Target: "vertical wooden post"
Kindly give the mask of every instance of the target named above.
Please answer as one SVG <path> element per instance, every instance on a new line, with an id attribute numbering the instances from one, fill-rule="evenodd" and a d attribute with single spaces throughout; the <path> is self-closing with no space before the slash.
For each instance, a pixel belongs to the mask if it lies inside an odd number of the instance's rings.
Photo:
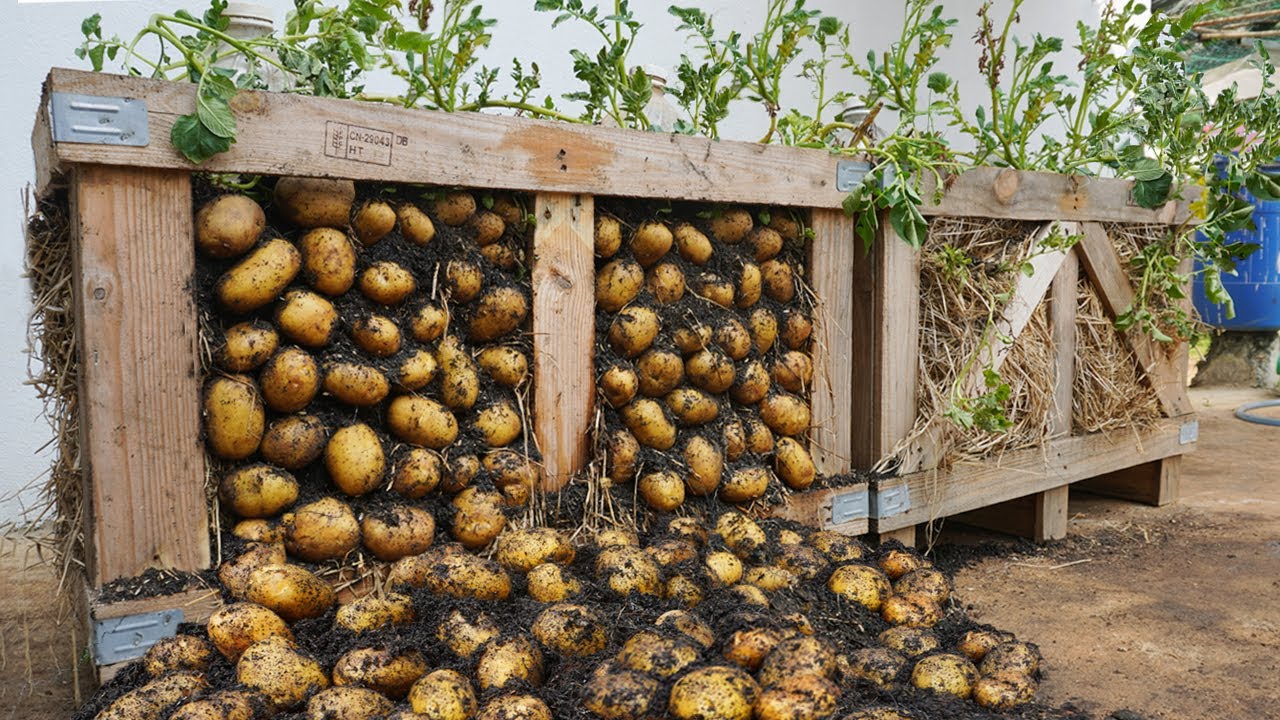
<path id="1" fill-rule="evenodd" d="M 1073 251 L 1067 254 L 1054 279 L 1049 292 L 1049 320 L 1053 343 L 1055 375 L 1053 413 L 1051 419 L 1051 438 L 1070 436 L 1073 426 L 1073 390 L 1075 373 L 1076 331 L 1076 319 L 1078 302 L 1079 266 L 1077 253 Z M 1034 516 L 1032 539 L 1038 542 L 1066 538 L 1068 525 L 1069 486 L 1065 485 L 1036 494 L 1033 498 Z"/>
<path id="2" fill-rule="evenodd" d="M 852 365 L 854 328 L 853 295 L 855 236 L 853 220 L 840 210 L 814 210 L 811 221 L 814 234 L 811 250 L 810 271 L 811 285 L 816 297 L 813 356 L 814 370 L 811 392 L 813 427 L 811 435 L 811 453 L 819 472 L 828 475 L 848 473 L 851 469 L 853 420 L 850 416 L 855 394 Z"/>
<path id="3" fill-rule="evenodd" d="M 594 330 L 594 205 L 592 196 L 540 192 L 535 199 L 536 224 L 532 267 L 534 367 L 534 426 L 544 463 L 543 488 L 556 491 L 589 462 L 590 449 L 589 438 L 595 391 L 593 360 Z"/>
<path id="4" fill-rule="evenodd" d="M 198 326 L 191 287 L 194 257 L 191 185 L 188 172 L 83 165 L 74 171 L 71 194 L 75 227 L 75 299 L 79 328 L 82 469 L 85 478 L 87 571 L 94 586 L 156 566 L 192 572 L 210 566 L 209 520 L 206 507 L 204 454 L 200 441 Z"/>
<path id="5" fill-rule="evenodd" d="M 1077 487 L 1090 493 L 1144 503 L 1155 506 L 1162 506 L 1178 500 L 1182 456 L 1176 455 L 1102 475 L 1078 483 Z"/>

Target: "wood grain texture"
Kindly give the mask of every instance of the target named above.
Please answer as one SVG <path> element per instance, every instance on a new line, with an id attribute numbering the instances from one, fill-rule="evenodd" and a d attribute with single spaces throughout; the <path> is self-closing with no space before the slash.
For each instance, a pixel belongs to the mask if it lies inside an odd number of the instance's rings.
<path id="1" fill-rule="evenodd" d="M 994 531 L 1031 539 L 1037 542 L 1045 542 L 1066 537 L 1068 526 L 1068 508 L 1069 486 L 1064 486 L 960 514 L 955 517 L 956 521 Z"/>
<path id="2" fill-rule="evenodd" d="M 853 304 L 851 310 L 851 332 L 854 339 L 851 357 L 851 389 L 852 393 L 851 414 L 852 431 L 851 444 L 851 463 L 853 468 L 863 471 L 870 470 L 881 458 L 878 421 L 878 403 L 876 396 L 880 366 L 876 339 L 878 334 L 876 265 L 879 252 L 874 248 L 865 248 L 860 238 L 855 245 L 852 275 Z"/>
<path id="3" fill-rule="evenodd" d="M 824 151 L 736 142 L 718 142 L 682 135 L 651 133 L 477 113 L 448 113 L 409 109 L 383 104 L 245 91 L 232 100 L 238 130 L 235 146 L 200 166 L 202 171 L 325 176 L 384 182 L 412 182 L 537 191 L 722 202 L 756 203 L 787 206 L 839 208 L 845 194 L 835 190 L 837 158 Z M 59 69 L 49 75 L 54 91 L 144 98 L 148 104 L 151 144 L 143 147 L 58 143 L 54 162 L 76 162 L 194 170 L 167 141 L 176 118 L 195 110 L 195 85 Z"/>
<path id="4" fill-rule="evenodd" d="M 81 450 L 88 502 L 86 540 L 90 581 L 95 586 L 157 566 L 193 572 L 210 566 L 204 452 L 200 442 L 198 328 L 190 285 L 194 260 L 190 178 L 187 172 L 87 166 L 76 169 L 72 197 L 75 238 L 74 271 L 81 365 Z"/>
<path id="5" fill-rule="evenodd" d="M 1161 506 L 1177 501 L 1180 492 L 1181 456 L 1175 455 L 1158 460 L 1104 474 L 1076 484 L 1078 488 L 1090 493 L 1144 503 L 1154 506 Z"/>
<path id="6" fill-rule="evenodd" d="M 538 193 L 535 200 L 536 228 L 533 241 L 534 425 L 544 464 L 543 487 L 548 490 L 557 490 L 589 462 L 589 431 L 591 426 L 595 388 L 593 364 L 594 336 L 594 204 L 592 195 Z"/>
<path id="7" fill-rule="evenodd" d="M 919 285 L 919 252 L 905 243 L 895 234 L 885 216 L 880 223 L 881 232 L 875 244 L 878 255 L 875 280 L 875 315 L 877 319 L 875 341 L 877 369 L 875 382 L 873 422 L 875 427 L 873 451 L 877 462 L 887 457 L 912 430 L 917 416 L 920 294 Z"/>
<path id="8" fill-rule="evenodd" d="M 848 473 L 851 469 L 853 388 L 852 384 L 854 256 L 856 240 L 853 220 L 842 211 L 815 210 L 811 220 L 814 237 L 811 248 L 810 269 L 810 284 L 815 296 L 813 361 L 814 367 L 811 395 L 812 428 L 810 450 L 819 472 L 825 475 Z"/>
<path id="9" fill-rule="evenodd" d="M 1042 446 L 983 460 L 960 462 L 945 470 L 926 470 L 879 483 L 880 489 L 906 487 L 911 506 L 906 512 L 889 517 L 872 518 L 872 532 L 883 532 L 953 515 L 1051 489 L 1139 464 L 1190 452 L 1195 445 L 1179 443 L 1181 420 L 1168 419 L 1147 430 L 1100 433 L 1052 440 Z"/>
<path id="10" fill-rule="evenodd" d="M 1136 295 L 1114 247 L 1102 226 L 1096 223 L 1084 223 L 1082 239 L 1077 245 L 1082 263 L 1098 293 L 1105 309 L 1113 318 L 1132 308 Z M 1178 370 L 1176 357 L 1172 357 L 1147 334 L 1139 328 L 1132 328 L 1122 333 L 1167 415 L 1173 417 L 1189 414 L 1194 409 L 1186 393 L 1185 373 Z"/>
<path id="11" fill-rule="evenodd" d="M 135 599 L 106 602 L 90 597 L 90 606 L 93 619 L 102 620 L 176 609 L 183 610 L 184 622 L 203 623 L 218 609 L 224 605 L 219 590 L 208 588 L 197 588 L 176 593 Z"/>
<path id="12" fill-rule="evenodd" d="M 1066 256 L 1055 277 L 1049 293 L 1049 321 L 1054 350 L 1054 405 L 1051 420 L 1051 431 L 1053 438 L 1069 434 L 1072 430 L 1073 392 L 1075 371 L 1077 296 L 1080 270 L 1077 253 L 1073 250 Z"/>
<path id="13" fill-rule="evenodd" d="M 771 516 L 793 521 L 816 529 L 831 530 L 848 535 L 860 535 L 867 532 L 869 525 L 869 519 L 864 517 L 845 522 L 837 523 L 833 521 L 833 504 L 839 495 L 853 493 L 868 493 L 868 483 L 858 483 L 837 488 L 809 491 L 790 495 L 783 504 L 772 509 Z"/>
<path id="14" fill-rule="evenodd" d="M 1170 224 L 1178 224 L 1188 219 L 1190 195 L 1177 201 L 1172 200 L 1159 208 L 1150 209 L 1139 206 L 1131 200 L 1132 181 L 1069 175 L 1032 171 L 1014 171 L 992 167 L 977 167 L 946 179 L 942 199 L 933 203 L 936 187 L 931 176 L 926 175 L 922 196 L 927 200 L 921 211 L 928 216 L 977 217 L 1048 221 L 1054 220 Z"/>

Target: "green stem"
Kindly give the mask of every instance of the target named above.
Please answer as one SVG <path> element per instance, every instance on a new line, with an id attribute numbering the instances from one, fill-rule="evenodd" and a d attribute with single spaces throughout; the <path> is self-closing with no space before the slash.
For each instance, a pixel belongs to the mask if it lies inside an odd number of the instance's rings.
<path id="1" fill-rule="evenodd" d="M 503 108 L 520 110 L 542 117 L 575 123 L 583 123 L 581 119 L 561 112 L 525 102 L 491 99 L 481 102 L 475 102 L 457 106 L 456 111 L 461 112 L 476 111 L 486 108 Z"/>

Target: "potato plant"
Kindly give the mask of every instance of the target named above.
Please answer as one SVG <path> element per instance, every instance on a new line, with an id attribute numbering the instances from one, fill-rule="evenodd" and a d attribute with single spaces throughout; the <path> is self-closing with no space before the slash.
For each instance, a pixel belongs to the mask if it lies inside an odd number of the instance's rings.
<path id="1" fill-rule="evenodd" d="M 218 473 L 218 494 L 236 535 L 251 541 L 281 543 L 290 558 L 307 562 L 340 561 L 356 550 L 387 562 L 426 551 L 439 531 L 475 549 L 488 545 L 505 526 L 507 510 L 527 504 L 537 478 L 536 455 L 528 442 L 522 397 L 529 366 L 527 327 L 530 293 L 523 264 L 529 229 L 521 200 L 510 196 L 407 187 L 358 187 L 349 181 L 287 177 L 276 180 L 269 198 L 205 190 L 196 208 L 197 282 L 212 358 L 203 396 L 205 441 Z M 227 564 L 225 582 L 235 597 L 248 596 L 254 585 L 247 568 Z"/>
<path id="2" fill-rule="evenodd" d="M 793 490 L 806 490 L 818 478 L 806 438 L 811 421 L 808 394 L 813 375 L 811 316 L 804 289 L 806 234 L 796 215 L 787 210 L 749 210 L 741 207 L 643 208 L 621 205 L 598 213 L 595 229 L 597 326 L 596 365 L 605 430 L 600 440 L 604 474 L 612 484 L 635 481 L 636 493 L 653 509 L 672 512 L 690 497 L 716 497 L 728 503 L 746 504 L 766 497 L 780 483 Z"/>

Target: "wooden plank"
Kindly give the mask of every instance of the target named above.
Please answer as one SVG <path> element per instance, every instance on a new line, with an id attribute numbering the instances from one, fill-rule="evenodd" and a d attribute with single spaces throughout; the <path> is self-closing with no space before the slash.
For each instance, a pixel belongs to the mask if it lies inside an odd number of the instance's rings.
<path id="1" fill-rule="evenodd" d="M 1065 485 L 1038 493 L 956 515 L 957 521 L 985 529 L 1031 539 L 1037 542 L 1043 542 L 1065 538 L 1067 533 L 1069 486 Z"/>
<path id="2" fill-rule="evenodd" d="M 108 602 L 95 599 L 90 599 L 91 615 L 96 620 L 103 620 L 176 609 L 183 610 L 184 622 L 203 623 L 223 604 L 219 591 L 212 588 L 196 588 L 170 594 Z"/>
<path id="3" fill-rule="evenodd" d="M 898 444 L 910 434 L 917 416 L 918 357 L 919 353 L 919 272 L 920 262 L 919 251 L 900 240 L 885 217 L 880 222 L 881 231 L 876 243 L 877 260 L 874 291 L 876 324 L 875 333 L 876 362 L 872 422 L 875 433 L 871 453 L 876 464 L 887 458 Z"/>
<path id="4" fill-rule="evenodd" d="M 533 244 L 534 425 L 544 464 L 543 487 L 548 490 L 557 490 L 588 463 L 595 386 L 593 370 L 594 338 L 594 198 L 589 195 L 539 193 L 535 200 L 536 227 Z"/>
<path id="5" fill-rule="evenodd" d="M 90 581 L 95 587 L 120 577 L 133 577 L 154 566 L 190 571 L 206 568 L 210 563 L 203 449 L 200 442 L 198 328 L 190 284 L 194 259 L 190 178 L 186 172 L 85 166 L 76 169 L 72 198 L 76 245 L 73 261 L 81 363 L 81 450 L 88 502 L 86 537 Z"/>
<path id="6" fill-rule="evenodd" d="M 1070 252 L 1064 259 L 1051 287 L 1049 301 L 1049 324 L 1053 342 L 1054 364 L 1054 404 L 1051 425 L 1052 438 L 1071 434 L 1073 422 L 1073 392 L 1075 369 L 1077 300 L 1079 276 L 1079 261 L 1075 252 Z"/>
<path id="7" fill-rule="evenodd" d="M 883 455 L 880 445 L 877 392 L 880 385 L 878 377 L 882 371 L 876 339 L 879 325 L 877 294 L 876 267 L 881 252 L 875 247 L 866 248 L 860 238 L 856 242 L 852 275 L 853 297 L 850 322 L 851 334 L 854 340 L 851 352 L 851 398 L 850 412 L 852 425 L 851 448 L 851 463 L 853 468 L 866 471 L 876 465 Z"/>
<path id="8" fill-rule="evenodd" d="M 434 184 L 580 194 L 607 193 L 622 196 L 839 209 L 846 194 L 835 190 L 837 158 L 825 151 L 741 142 L 717 142 L 685 135 L 652 133 L 477 113 L 447 113 L 403 108 L 385 104 L 244 91 L 231 101 L 237 123 L 237 144 L 199 167 L 202 171 L 325 176 L 384 182 L 430 182 Z M 57 143 L 55 162 L 195 169 L 172 148 L 168 138 L 175 119 L 195 109 L 195 85 L 56 68 L 48 79 L 53 91 L 145 98 L 148 108 L 151 143 L 145 147 Z"/>
<path id="9" fill-rule="evenodd" d="M 54 181 L 56 166 L 56 156 L 53 144 L 48 109 L 50 89 L 48 80 L 42 87 L 40 104 L 37 110 L 31 137 L 35 175 L 34 187 L 36 199 L 44 198 Z"/>
<path id="10" fill-rule="evenodd" d="M 978 217 L 1041 221 L 1058 220 L 1164 224 L 1169 225 L 1180 224 L 1189 218 L 1189 203 L 1199 192 L 1189 191 L 1187 196 L 1154 209 L 1143 208 L 1131 200 L 1132 181 L 1069 175 L 1035 171 L 1019 171 L 990 167 L 977 167 L 946 179 L 941 199 L 934 203 L 937 187 L 931 175 L 926 175 L 922 194 L 926 201 L 921 211 L 927 216 Z"/>
<path id="11" fill-rule="evenodd" d="M 844 522 L 835 522 L 833 516 L 833 505 L 840 496 L 847 494 L 865 494 L 869 492 L 867 483 L 858 483 L 836 488 L 817 490 L 789 495 L 783 504 L 773 509 L 770 516 L 794 521 L 814 528 L 839 532 L 846 535 L 860 535 L 866 533 L 869 527 L 869 518 L 863 517 Z"/>
<path id="12" fill-rule="evenodd" d="M 915 547 L 917 542 L 917 534 L 915 525 L 911 525 L 879 533 L 879 542 L 882 544 L 892 541 L 896 541 L 909 548 Z"/>
<path id="13" fill-rule="evenodd" d="M 1083 235 L 1077 246 L 1080 258 L 1108 313 L 1115 317 L 1129 310 L 1134 304 L 1135 294 L 1119 257 L 1101 224 L 1084 223 Z M 1123 334 L 1166 413 L 1172 418 L 1190 413 L 1194 410 L 1185 389 L 1185 374 L 1178 371 L 1172 358 L 1146 333 L 1137 328 L 1131 328 Z"/>
<path id="14" fill-rule="evenodd" d="M 1090 493 L 1124 499 L 1156 506 L 1161 506 L 1177 501 L 1179 494 L 1182 456 L 1175 455 L 1154 461 L 1104 474 L 1079 483 L 1075 487 Z"/>
<path id="15" fill-rule="evenodd" d="M 905 490 L 911 503 L 907 511 L 888 517 L 872 518 L 872 530 L 880 533 L 953 515 L 1051 489 L 1134 465 L 1190 452 L 1194 445 L 1180 443 L 1179 434 L 1182 420 L 1168 419 L 1147 430 L 1098 433 L 1049 441 L 1045 446 L 1009 453 L 999 457 L 959 462 L 947 470 L 927 470 L 878 483 L 881 489 Z"/>
<path id="16" fill-rule="evenodd" d="M 815 295 L 813 360 L 814 370 L 811 392 L 811 412 L 813 420 L 809 449 L 819 472 L 825 475 L 849 473 L 851 466 L 853 420 L 850 416 L 854 393 L 852 384 L 854 255 L 856 239 L 853 220 L 840 210 L 815 210 L 812 215 L 811 223 L 814 234 L 811 247 L 810 284 Z"/>

